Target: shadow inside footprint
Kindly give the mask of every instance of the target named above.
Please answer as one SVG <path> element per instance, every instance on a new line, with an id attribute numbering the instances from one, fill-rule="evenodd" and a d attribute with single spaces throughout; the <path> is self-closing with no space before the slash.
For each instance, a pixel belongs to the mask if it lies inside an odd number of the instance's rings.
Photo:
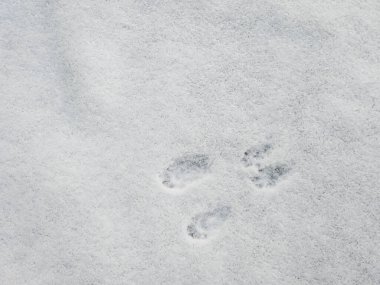
<path id="1" fill-rule="evenodd" d="M 258 146 L 252 147 L 244 152 L 244 156 L 241 160 L 244 166 L 247 167 L 253 166 L 254 164 L 258 164 L 258 161 L 264 158 L 264 155 L 272 149 L 272 145 L 267 143 Z"/>
<path id="2" fill-rule="evenodd" d="M 256 186 L 260 188 L 267 187 L 275 186 L 280 179 L 284 176 L 290 171 L 290 167 L 288 165 L 284 164 L 277 164 L 275 165 L 271 165 L 261 168 L 258 169 L 258 175 L 251 177 L 250 179 Z"/>
<path id="3" fill-rule="evenodd" d="M 223 206 L 208 212 L 201 213 L 193 217 L 192 222 L 187 227 L 187 233 L 191 238 L 196 239 L 206 239 L 220 228 L 228 218 L 231 212 L 231 208 L 227 206 Z"/>
<path id="4" fill-rule="evenodd" d="M 201 178 L 205 174 L 207 173 L 211 165 L 211 162 L 209 156 L 204 154 L 189 154 L 175 159 L 163 172 L 161 176 L 163 185 L 169 188 L 181 188 L 186 186 L 190 183 Z"/>

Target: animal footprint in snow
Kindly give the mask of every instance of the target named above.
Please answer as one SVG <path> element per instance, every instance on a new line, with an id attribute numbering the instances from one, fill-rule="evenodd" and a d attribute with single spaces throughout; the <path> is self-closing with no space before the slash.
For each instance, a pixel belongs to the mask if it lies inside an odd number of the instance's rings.
<path id="1" fill-rule="evenodd" d="M 263 159 L 266 154 L 272 149 L 272 145 L 268 144 L 261 144 L 263 145 L 256 146 L 249 149 L 245 151 L 244 155 L 241 161 L 245 167 L 250 167 L 256 164 L 259 164 L 259 161 Z"/>
<path id="2" fill-rule="evenodd" d="M 256 186 L 260 188 L 267 187 L 275 186 L 279 180 L 285 176 L 290 170 L 290 168 L 285 164 L 274 164 L 276 165 L 271 165 L 261 168 L 258 169 L 258 174 L 250 178 L 250 179 Z"/>
<path id="3" fill-rule="evenodd" d="M 183 188 L 196 181 L 202 178 L 210 169 L 211 163 L 209 156 L 204 154 L 189 154 L 182 156 L 175 159 L 172 162 L 163 172 L 161 176 L 161 181 L 164 186 L 168 188 Z"/>
<path id="4" fill-rule="evenodd" d="M 201 213 L 197 215 L 192 218 L 192 222 L 187 226 L 187 232 L 188 236 L 195 240 L 204 240 L 209 238 L 215 235 L 229 217 L 231 212 L 231 208 L 227 206 L 223 206 L 208 212 Z"/>
<path id="5" fill-rule="evenodd" d="M 287 164 L 283 163 L 278 163 L 270 164 L 266 166 L 262 166 L 262 163 L 272 149 L 272 145 L 267 143 L 257 146 L 255 146 L 245 151 L 244 155 L 241 161 L 243 165 L 247 170 L 249 174 L 249 178 L 254 184 L 257 188 L 271 187 L 275 186 L 290 170 L 290 168 Z"/>

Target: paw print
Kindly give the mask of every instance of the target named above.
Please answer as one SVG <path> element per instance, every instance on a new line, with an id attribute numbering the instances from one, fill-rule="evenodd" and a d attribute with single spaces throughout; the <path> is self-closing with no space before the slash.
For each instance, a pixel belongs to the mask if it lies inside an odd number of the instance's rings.
<path id="1" fill-rule="evenodd" d="M 204 154 L 188 154 L 174 159 L 170 165 L 166 168 L 165 168 L 160 176 L 163 185 L 168 188 L 184 188 L 190 185 L 194 182 L 201 179 L 204 175 L 208 172 L 211 165 L 211 161 L 208 155 Z"/>
<path id="2" fill-rule="evenodd" d="M 207 212 L 200 213 L 196 215 L 192 218 L 192 222 L 187 226 L 187 232 L 188 236 L 195 240 L 204 240 L 209 238 L 215 235 L 223 225 L 230 215 L 231 211 L 231 208 L 227 206 L 222 206 L 224 207 L 219 207 Z"/>
<path id="3" fill-rule="evenodd" d="M 264 188 L 273 187 L 289 173 L 291 169 L 287 164 L 278 162 L 264 166 L 261 165 L 263 161 L 269 154 L 273 147 L 271 144 L 266 143 L 258 146 L 255 146 L 245 151 L 243 158 L 241 160 L 243 167 L 247 169 L 249 173 L 249 180 L 253 182 L 256 187 L 260 188 Z"/>
<path id="4" fill-rule="evenodd" d="M 201 181 L 210 171 L 212 162 L 208 154 L 198 153 L 196 154 L 186 154 L 173 159 L 167 167 L 163 169 L 160 175 L 160 184 L 167 189 L 169 193 L 177 193 L 184 194 L 182 190 L 194 185 L 196 181 Z M 242 167 L 246 170 L 247 176 L 254 186 L 261 189 L 265 189 L 274 188 L 281 180 L 285 179 L 291 170 L 288 164 L 281 162 L 266 163 L 273 149 L 273 145 L 269 143 L 264 143 L 247 149 L 240 161 Z M 194 214 L 186 226 L 185 231 L 188 238 L 195 242 L 208 241 L 217 236 L 231 215 L 231 207 L 223 203 L 221 207 L 211 208 L 202 212 Z"/>

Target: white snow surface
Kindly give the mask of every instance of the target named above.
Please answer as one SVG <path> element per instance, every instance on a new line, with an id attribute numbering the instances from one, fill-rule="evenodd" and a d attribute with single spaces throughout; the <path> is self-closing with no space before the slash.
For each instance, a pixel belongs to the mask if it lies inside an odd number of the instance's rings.
<path id="1" fill-rule="evenodd" d="M 358 284 L 363 285 L 380 284 L 380 142 L 380 2 L 376 0 L 264 0 L 221 0 L 217 1 L 159 0 L 1 0 L 0 9 L 0 285 L 195 284 Z"/>

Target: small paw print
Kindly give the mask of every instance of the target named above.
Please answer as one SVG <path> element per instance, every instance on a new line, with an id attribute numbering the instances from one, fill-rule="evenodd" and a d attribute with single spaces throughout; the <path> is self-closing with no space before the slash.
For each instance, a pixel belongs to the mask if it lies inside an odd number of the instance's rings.
<path id="1" fill-rule="evenodd" d="M 267 143 L 261 145 L 252 147 L 245 152 L 243 158 L 241 159 L 243 166 L 247 169 L 248 173 L 249 180 L 253 182 L 256 187 L 261 188 L 273 187 L 289 173 L 291 169 L 287 164 L 283 163 L 275 163 L 263 166 L 262 166 L 264 159 L 268 156 L 270 152 L 273 148 L 271 144 Z"/>
<path id="2" fill-rule="evenodd" d="M 174 159 L 170 165 L 166 168 L 164 170 L 160 176 L 163 185 L 168 188 L 183 188 L 202 178 L 209 170 L 211 165 L 211 161 L 208 155 L 204 154 L 188 154 Z"/>
<path id="3" fill-rule="evenodd" d="M 222 206 L 224 207 L 219 207 L 207 212 L 200 213 L 196 215 L 192 218 L 192 222 L 187 226 L 187 235 L 195 240 L 204 240 L 216 235 L 216 234 L 223 225 L 230 215 L 231 213 L 231 208 L 227 206 Z"/>

